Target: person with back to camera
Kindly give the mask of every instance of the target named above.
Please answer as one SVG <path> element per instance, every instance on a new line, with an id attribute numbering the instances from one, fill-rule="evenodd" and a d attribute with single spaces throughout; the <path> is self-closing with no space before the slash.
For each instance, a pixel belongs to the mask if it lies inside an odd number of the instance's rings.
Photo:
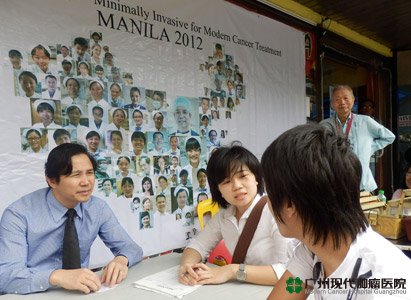
<path id="1" fill-rule="evenodd" d="M 375 232 L 368 223 L 360 204 L 361 163 L 344 137 L 334 134 L 320 125 L 299 125 L 280 135 L 264 152 L 261 160 L 270 207 L 282 235 L 298 239 L 302 242 L 295 248 L 294 253 L 287 266 L 287 270 L 279 280 L 268 299 L 305 299 L 313 288 L 314 299 L 411 299 L 411 261 L 393 244 Z M 290 282 L 297 282 L 296 276 L 304 289 L 299 293 L 290 293 L 287 288 Z M 393 285 L 384 287 L 384 281 L 388 278 L 401 280 L 404 284 L 393 289 Z M 388 292 L 404 291 L 403 286 L 408 294 L 388 294 Z M 331 282 L 341 282 L 340 286 L 332 286 Z"/>
<path id="2" fill-rule="evenodd" d="M 2 216 L 0 224 L 0 248 L 2 252 L 0 256 L 0 293 L 27 294 L 43 291 L 59 286 L 65 289 L 81 291 L 87 293 L 98 291 L 103 283 L 111 287 L 127 278 L 128 269 L 142 259 L 143 255 L 142 249 L 132 240 L 121 226 L 111 210 L 103 200 L 92 196 L 95 181 L 94 172 L 97 164 L 82 145 L 68 143 L 60 145 L 51 151 L 45 165 L 45 176 L 49 187 L 38 190 L 24 196 L 7 207 Z M 88 269 L 90 257 L 90 247 L 98 235 L 115 256 L 103 269 L 101 277 Z M 65 229 L 73 235 L 71 245 L 65 237 Z"/>
<path id="3" fill-rule="evenodd" d="M 355 99 L 352 89 L 346 85 L 335 85 L 331 95 L 331 106 L 336 112 L 335 117 L 329 118 L 324 120 L 319 123 L 336 134 L 346 137 L 350 142 L 353 150 L 360 160 L 363 169 L 360 190 L 373 191 L 378 188 L 371 171 L 369 167 L 370 158 L 373 153 L 391 144 L 395 140 L 395 135 L 389 130 L 368 116 L 358 115 L 351 112 Z"/>
<path id="4" fill-rule="evenodd" d="M 220 206 L 220 211 L 207 223 L 205 227 L 197 236 L 193 238 L 184 251 L 181 259 L 178 277 L 180 282 L 187 285 L 204 284 L 217 284 L 235 280 L 264 285 L 274 285 L 284 272 L 288 257 L 287 251 L 291 248 L 290 241 L 281 236 L 277 225 L 272 216 L 263 196 L 264 185 L 261 167 L 257 158 L 249 151 L 241 146 L 233 145 L 234 146 L 220 148 L 215 151 L 208 162 L 207 171 L 208 180 L 212 196 L 212 202 Z M 258 207 L 261 200 L 263 205 L 261 216 L 246 254 L 245 259 L 241 264 L 235 263 L 216 268 L 210 268 L 202 262 L 223 238 L 229 252 L 233 254 L 240 236 L 248 219 L 254 207 Z"/>

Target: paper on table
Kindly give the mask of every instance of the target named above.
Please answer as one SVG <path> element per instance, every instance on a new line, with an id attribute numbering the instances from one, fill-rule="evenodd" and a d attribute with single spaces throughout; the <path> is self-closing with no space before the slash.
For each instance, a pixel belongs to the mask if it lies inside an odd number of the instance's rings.
<path id="1" fill-rule="evenodd" d="M 115 288 L 119 285 L 117 284 L 112 287 L 110 287 L 104 284 L 102 284 L 100 289 L 96 292 L 99 293 L 105 292 L 107 291 Z"/>
<path id="2" fill-rule="evenodd" d="M 202 285 L 189 286 L 179 283 L 177 277 L 179 265 L 176 266 L 157 273 L 150 275 L 137 281 L 133 283 L 135 287 L 156 292 L 162 294 L 170 295 L 175 297 L 180 298 L 192 292 Z"/>

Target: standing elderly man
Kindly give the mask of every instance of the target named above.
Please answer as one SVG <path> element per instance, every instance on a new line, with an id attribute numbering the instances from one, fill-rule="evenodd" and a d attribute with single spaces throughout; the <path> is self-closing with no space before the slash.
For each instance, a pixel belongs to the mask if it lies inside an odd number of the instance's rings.
<path id="1" fill-rule="evenodd" d="M 368 116 L 354 114 L 351 111 L 355 100 L 353 90 L 348 85 L 335 85 L 331 95 L 331 106 L 336 112 L 335 117 L 329 118 L 319 123 L 338 135 L 345 136 L 350 141 L 353 151 L 358 157 L 361 163 L 362 169 L 362 173 L 360 190 L 373 191 L 378 188 L 371 171 L 369 167 L 370 158 L 373 153 L 391 144 L 395 140 L 395 135 L 389 130 Z"/>
<path id="2" fill-rule="evenodd" d="M 49 187 L 32 192 L 13 203 L 4 211 L 0 224 L 0 248 L 2 252 L 0 259 L 0 293 L 10 293 L 27 294 L 46 290 L 57 285 L 65 289 L 78 290 L 87 293 L 100 290 L 102 283 L 112 286 L 123 281 L 127 276 L 128 268 L 141 260 L 143 255 L 142 249 L 135 243 L 121 226 L 105 201 L 92 195 L 95 179 L 96 162 L 82 145 L 67 143 L 54 148 L 50 153 L 45 166 L 45 176 Z M 115 256 L 104 268 L 101 277 L 89 270 L 90 247 L 98 235 Z"/>

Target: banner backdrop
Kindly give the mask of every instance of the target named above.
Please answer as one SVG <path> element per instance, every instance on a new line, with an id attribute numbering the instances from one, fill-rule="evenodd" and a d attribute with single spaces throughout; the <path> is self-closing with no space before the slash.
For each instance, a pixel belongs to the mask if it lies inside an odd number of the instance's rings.
<path id="1" fill-rule="evenodd" d="M 290 27 L 223 1 L 163 0 L 150 1 L 60 0 L 11 1 L 2 0 L 0 6 L 1 39 L 0 122 L 0 195 L 0 213 L 15 199 L 38 188 L 46 186 L 43 169 L 47 153 L 58 144 L 66 142 L 83 143 L 96 158 L 98 165 L 95 193 L 107 201 L 131 236 L 142 246 L 146 256 L 186 245 L 187 241 L 198 232 L 195 210 L 197 202 L 210 196 L 204 170 L 213 148 L 238 140 L 259 157 L 269 143 L 284 131 L 305 121 L 304 34 Z"/>

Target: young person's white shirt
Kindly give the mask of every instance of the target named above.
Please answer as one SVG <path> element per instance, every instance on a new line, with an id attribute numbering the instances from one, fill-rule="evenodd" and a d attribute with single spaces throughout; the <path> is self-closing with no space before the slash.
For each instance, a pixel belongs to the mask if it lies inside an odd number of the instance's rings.
<path id="1" fill-rule="evenodd" d="M 247 252 L 245 260 L 245 264 L 252 265 L 271 265 L 279 279 L 284 272 L 286 264 L 291 254 L 292 248 L 291 243 L 296 240 L 284 238 L 280 233 L 277 225 L 269 209 L 267 204 L 263 209 L 259 223 Z M 252 210 L 261 198 L 258 194 L 252 204 L 243 214 L 238 222 L 235 216 L 235 206 L 230 206 L 226 209 L 222 209 L 209 221 L 201 232 L 191 240 L 187 247 L 199 251 L 203 261 L 223 238 L 227 249 L 232 256 L 239 238 L 243 230 L 247 220 Z"/>
<path id="2" fill-rule="evenodd" d="M 389 278 L 394 279 L 406 278 L 407 294 L 379 294 L 375 293 L 369 294 L 358 294 L 358 299 L 411 299 L 411 264 L 411 260 L 407 257 L 394 245 L 369 227 L 365 232 L 357 235 L 356 241 L 352 243 L 345 258 L 338 268 L 328 277 L 331 283 L 331 278 L 342 279 L 342 281 L 350 279 L 353 273 L 354 267 L 358 258 L 362 258 L 358 274 L 359 276 L 371 271 L 372 274 L 370 278 L 375 279 Z M 314 265 L 320 260 L 301 242 L 296 248 L 293 256 L 290 260 L 287 266 L 287 270 L 295 277 L 299 277 L 303 282 L 313 282 L 313 271 Z M 314 294 L 315 299 L 346 299 L 348 291 L 346 293 L 332 293 L 332 289 L 328 290 L 318 289 L 318 284 L 316 284 Z M 320 280 L 324 280 L 324 273 L 321 267 Z M 336 292 L 342 290 L 338 289 L 334 289 Z"/>

